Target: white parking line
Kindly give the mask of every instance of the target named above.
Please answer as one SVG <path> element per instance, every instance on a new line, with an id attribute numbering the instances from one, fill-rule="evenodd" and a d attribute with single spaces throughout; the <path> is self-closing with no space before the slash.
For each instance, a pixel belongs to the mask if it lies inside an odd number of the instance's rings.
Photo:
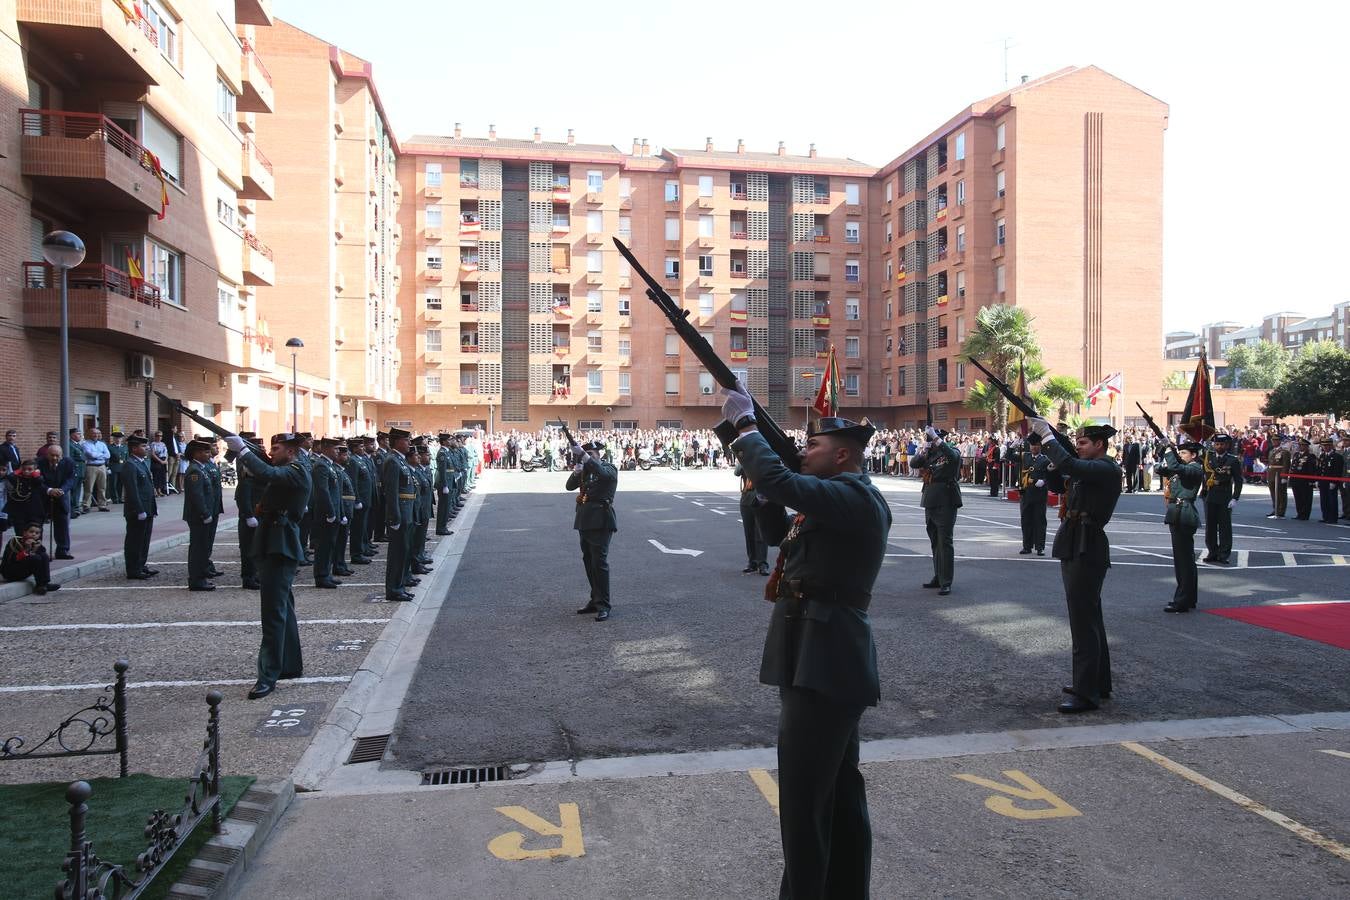
<path id="1" fill-rule="evenodd" d="M 237 679 L 127 682 L 128 689 L 212 686 L 249 685 L 256 683 L 256 678 Z M 109 685 L 108 681 L 94 683 L 42 685 L 0 686 L 0 693 L 6 694 L 101 690 Z M 284 683 L 291 684 L 344 683 L 352 681 L 352 675 L 341 676 L 318 676 L 289 679 Z"/>
<path id="2" fill-rule="evenodd" d="M 212 621 L 145 622 L 141 623 L 78 623 L 12 626 L 0 626 L 0 633 L 8 633 L 91 630 L 129 630 L 163 628 L 214 627 L 258 627 L 259 621 Z M 339 619 L 326 619 L 299 620 L 298 625 L 338 625 L 361 624 L 384 624 L 391 621 L 387 618 L 375 619 Z"/>

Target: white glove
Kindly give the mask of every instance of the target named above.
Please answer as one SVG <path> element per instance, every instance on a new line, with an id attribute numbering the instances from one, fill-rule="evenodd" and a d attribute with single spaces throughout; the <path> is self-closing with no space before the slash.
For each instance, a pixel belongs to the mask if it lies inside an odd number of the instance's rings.
<path id="1" fill-rule="evenodd" d="M 332 523 L 335 521 L 335 517 L 325 517 L 325 522 L 328 523 Z"/>
<path id="2" fill-rule="evenodd" d="M 385 526 L 390 530 L 397 531 L 401 527 L 400 524 L 392 524 L 392 523 Z"/>
<path id="3" fill-rule="evenodd" d="M 364 507 L 363 503 L 359 502 L 357 502 L 354 507 L 356 510 L 360 510 L 364 508 Z"/>
<path id="4" fill-rule="evenodd" d="M 450 492 L 449 486 L 441 487 L 441 493 L 444 495 L 448 495 Z"/>
<path id="5" fill-rule="evenodd" d="M 141 512 L 137 514 L 137 521 L 143 521 L 147 519 L 147 512 Z"/>
<path id="6" fill-rule="evenodd" d="M 225 445 L 232 451 L 239 455 L 245 448 L 245 440 L 237 435 L 229 435 L 224 438 Z"/>
<path id="7" fill-rule="evenodd" d="M 1038 435 L 1045 441 L 1053 439 L 1054 432 L 1052 426 L 1046 419 L 1039 417 L 1032 417 L 1028 419 L 1032 431 Z"/>
<path id="8" fill-rule="evenodd" d="M 573 472 L 577 474 L 581 474 L 584 470 L 584 462 L 583 464 L 579 464 L 574 467 Z"/>
<path id="9" fill-rule="evenodd" d="M 245 519 L 246 525 L 251 528 L 257 528 L 259 524 L 258 519 L 251 516 Z"/>
<path id="10" fill-rule="evenodd" d="M 936 429 L 931 425 L 927 425 L 924 431 L 924 435 L 928 438 L 930 444 L 940 440 L 940 435 Z"/>
<path id="11" fill-rule="evenodd" d="M 720 392 L 726 399 L 722 407 L 722 418 L 734 425 L 741 418 L 754 415 L 754 401 L 738 378 L 734 388 L 722 388 Z"/>
<path id="12" fill-rule="evenodd" d="M 1047 485 L 1044 479 L 1038 479 L 1035 483 L 1036 488 L 1043 488 Z"/>
<path id="13" fill-rule="evenodd" d="M 208 516 L 203 518 L 203 524 L 208 524 L 212 521 L 212 517 Z"/>
<path id="14" fill-rule="evenodd" d="M 1235 498 L 1230 500 L 1227 506 L 1229 510 L 1233 509 L 1237 504 L 1239 499 Z"/>
<path id="15" fill-rule="evenodd" d="M 343 516 L 340 521 L 341 526 L 342 525 L 347 525 L 348 523 L 348 518 L 344 516 Z"/>

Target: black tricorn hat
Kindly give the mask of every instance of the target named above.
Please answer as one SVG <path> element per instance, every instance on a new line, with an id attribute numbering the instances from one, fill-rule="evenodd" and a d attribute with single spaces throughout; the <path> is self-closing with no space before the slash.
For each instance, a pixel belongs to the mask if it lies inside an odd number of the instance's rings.
<path id="1" fill-rule="evenodd" d="M 146 437 L 139 435 L 132 435 L 127 440 L 128 446 L 136 446 L 145 445 L 149 443 L 148 439 Z"/>
<path id="2" fill-rule="evenodd" d="M 1233 443 L 1233 437 L 1231 434 L 1224 432 L 1219 432 L 1212 436 L 1212 441 L 1216 443 L 1222 442 L 1227 443 Z"/>
<path id="3" fill-rule="evenodd" d="M 188 442 L 186 449 L 187 454 L 190 455 L 201 450 L 215 451 L 215 443 L 200 439 L 195 439 Z"/>
<path id="4" fill-rule="evenodd" d="M 1033 432 L 1027 436 L 1026 441 L 1029 445 L 1033 445 L 1038 446 L 1042 444 L 1042 437 L 1037 433 Z"/>
<path id="5" fill-rule="evenodd" d="M 586 442 L 581 445 L 581 449 L 588 451 L 600 451 L 605 449 L 605 445 L 603 441 L 598 439 L 594 439 Z"/>
<path id="6" fill-rule="evenodd" d="M 270 444 L 297 445 L 302 442 L 302 436 L 295 433 L 283 432 L 272 435 Z"/>
<path id="7" fill-rule="evenodd" d="M 442 443 L 447 443 L 452 437 L 449 433 L 445 432 L 439 432 L 437 436 L 438 441 Z"/>
<path id="8" fill-rule="evenodd" d="M 411 438 L 412 436 L 411 432 L 398 428 L 391 428 L 387 436 L 391 441 L 406 438 Z"/>
<path id="9" fill-rule="evenodd" d="M 1095 424 L 1084 426 L 1078 429 L 1077 435 L 1092 440 L 1101 440 L 1106 441 L 1117 434 L 1117 430 L 1112 426 L 1108 424 Z"/>
<path id="10" fill-rule="evenodd" d="M 842 437 L 855 441 L 865 447 L 875 433 L 876 429 L 865 417 L 861 423 L 839 417 L 821 417 L 818 421 L 808 422 L 807 436 L 826 435 Z"/>
<path id="11" fill-rule="evenodd" d="M 1197 455 L 1203 451 L 1203 447 L 1200 443 L 1190 440 L 1186 440 L 1177 445 L 1177 450 L 1187 450 Z"/>
<path id="12" fill-rule="evenodd" d="M 119 430 L 115 430 L 111 433 L 111 437 L 115 438 L 120 437 L 124 437 L 124 433 Z"/>

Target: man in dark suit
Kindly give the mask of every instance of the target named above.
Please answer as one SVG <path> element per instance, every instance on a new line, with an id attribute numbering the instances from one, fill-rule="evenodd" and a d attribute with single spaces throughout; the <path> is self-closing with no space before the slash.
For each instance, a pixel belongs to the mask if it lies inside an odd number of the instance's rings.
<path id="1" fill-rule="evenodd" d="M 71 460 L 63 456 L 62 448 L 58 444 L 48 448 L 47 457 L 39 460 L 39 470 L 46 490 L 49 516 L 56 545 L 55 559 L 73 559 L 70 550 L 70 524 L 77 483 L 77 467 Z"/>
<path id="2" fill-rule="evenodd" d="M 258 521 L 253 550 L 261 585 L 261 641 L 257 665 L 257 681 L 247 695 L 250 700 L 270 696 L 278 679 L 299 677 L 302 673 L 302 656 L 292 588 L 298 565 L 304 555 L 299 533 L 299 522 L 307 505 L 311 487 L 310 472 L 296 460 L 300 445 L 300 436 L 290 433 L 273 435 L 270 452 L 271 463 L 260 458 L 248 448 L 240 436 L 230 435 L 225 443 L 262 487 L 258 502 Z"/>
<path id="3" fill-rule="evenodd" d="M 767 542 L 781 547 L 776 570 L 766 585 L 765 597 L 774 602 L 758 680 L 778 687 L 781 705 L 778 742 L 780 825 L 784 859 L 780 898 L 862 898 L 869 895 L 872 838 L 864 780 L 859 768 L 859 721 L 866 708 L 877 704 L 880 694 L 876 652 L 867 611 L 883 558 L 892 516 L 885 499 L 862 470 L 865 448 L 876 429 L 841 418 L 824 417 L 809 431 L 800 474 L 790 472 L 757 429 L 752 399 L 741 389 L 725 389 L 724 417 L 740 434 L 731 446 L 759 493 L 770 502 L 760 516 Z M 797 512 L 790 520 L 782 510 L 786 505 Z"/>
<path id="4" fill-rule="evenodd" d="M 1318 474 L 1327 480 L 1319 481 L 1318 486 L 1322 522 L 1330 524 L 1338 523 L 1340 481 L 1330 479 L 1339 479 L 1345 475 L 1344 458 L 1335 448 L 1333 439 L 1329 436 L 1320 441 L 1321 452 L 1318 457 Z"/>
<path id="5" fill-rule="evenodd" d="M 1138 488 L 1138 470 L 1141 463 L 1142 453 L 1142 447 L 1132 433 L 1127 439 L 1122 448 L 1122 463 L 1125 473 L 1125 493 L 1134 493 Z"/>
<path id="6" fill-rule="evenodd" d="M 123 501 L 126 530 L 124 553 L 126 577 L 131 580 L 143 580 L 158 574 L 158 570 L 147 568 L 148 555 L 154 520 L 157 513 L 156 493 L 149 457 L 149 441 L 142 435 L 133 435 L 128 441 L 129 457 L 123 472 Z"/>
<path id="7" fill-rule="evenodd" d="M 583 562 L 590 588 L 590 600 L 576 612 L 582 614 L 595 613 L 595 621 L 606 621 L 611 615 L 610 574 L 608 553 L 613 533 L 618 529 L 613 505 L 617 484 L 617 468 L 602 459 L 604 444 L 596 439 L 581 446 L 584 456 L 575 466 L 566 483 L 566 491 L 579 490 L 574 517 L 574 529 L 579 532 Z"/>
<path id="8" fill-rule="evenodd" d="M 5 434 L 4 440 L 0 445 L 0 475 L 18 471 L 22 464 L 22 455 L 17 446 L 17 432 L 9 429 Z"/>

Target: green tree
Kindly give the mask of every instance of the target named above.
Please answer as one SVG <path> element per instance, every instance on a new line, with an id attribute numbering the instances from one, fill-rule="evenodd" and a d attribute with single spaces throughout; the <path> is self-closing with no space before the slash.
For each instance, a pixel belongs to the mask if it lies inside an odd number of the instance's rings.
<path id="1" fill-rule="evenodd" d="M 1010 384 L 1016 376 L 1016 365 L 1022 361 L 1034 361 L 1040 358 L 1040 350 L 1032 325 L 1033 318 L 1022 308 L 996 304 L 980 309 L 977 314 L 974 327 L 962 345 L 962 353 L 968 358 L 978 359 L 992 372 Z M 1006 426 L 1008 406 L 1006 400 L 991 389 L 992 407 L 976 406 L 992 412 L 992 430 L 1003 430 Z M 968 394 L 968 404 L 976 407 L 973 388 Z"/>
<path id="2" fill-rule="evenodd" d="M 1086 388 L 1082 381 L 1075 377 L 1067 375 L 1048 376 L 1044 382 L 1037 387 L 1036 394 L 1045 399 L 1044 407 L 1038 403 L 1038 409 L 1046 412 L 1052 405 L 1057 408 L 1059 421 L 1065 421 L 1069 417 L 1069 404 L 1077 405 L 1086 401 L 1087 393 Z"/>
<path id="3" fill-rule="evenodd" d="M 1266 340 L 1260 340 L 1253 344 L 1235 345 L 1227 354 L 1227 371 L 1221 382 L 1224 387 L 1232 388 L 1270 390 L 1275 389 L 1284 378 L 1292 357 L 1291 352 L 1283 346 Z"/>
<path id="4" fill-rule="evenodd" d="M 978 380 L 973 382 L 967 390 L 965 404 L 968 408 L 981 410 L 987 413 L 992 421 L 995 417 L 1000 403 L 1007 403 L 999 392 L 984 382 Z"/>
<path id="5" fill-rule="evenodd" d="M 1173 371 L 1166 376 L 1162 385 L 1164 389 L 1186 389 L 1190 386 L 1192 377 L 1191 374 L 1179 371 Z"/>
<path id="6" fill-rule="evenodd" d="M 1350 353 L 1332 341 L 1319 341 L 1304 345 L 1290 364 L 1283 380 L 1268 395 L 1262 414 L 1278 417 L 1298 415 L 1317 415 L 1331 413 L 1338 419 L 1350 418 Z"/>

